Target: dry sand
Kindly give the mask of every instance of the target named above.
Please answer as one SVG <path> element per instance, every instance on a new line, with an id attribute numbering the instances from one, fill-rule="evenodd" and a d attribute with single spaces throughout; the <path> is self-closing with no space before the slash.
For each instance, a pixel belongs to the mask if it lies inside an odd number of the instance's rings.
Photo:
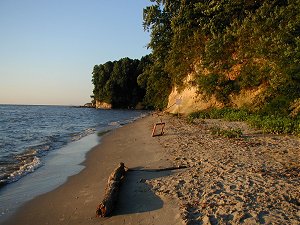
<path id="1" fill-rule="evenodd" d="M 251 129 L 244 123 L 236 122 L 227 122 L 220 120 L 197 120 L 192 124 L 188 124 L 185 119 L 180 119 L 168 116 L 163 119 L 167 125 L 165 135 L 158 139 L 175 165 L 188 165 L 189 169 L 175 173 L 169 176 L 146 181 L 159 197 L 167 196 L 178 200 L 180 204 L 181 216 L 187 224 L 281 224 L 300 224 L 300 141 L 297 137 L 277 135 L 263 134 L 259 131 Z M 240 138 L 231 139 L 212 135 L 210 130 L 216 126 L 222 129 L 240 128 L 244 135 Z"/>
<path id="2" fill-rule="evenodd" d="M 85 164 L 88 167 L 79 174 L 70 178 L 67 183 L 54 191 L 39 197 L 24 206 L 9 224 L 133 224 L 245 224 L 300 224 L 300 143 L 299 138 L 290 136 L 268 135 L 252 129 L 243 123 L 231 122 L 226 122 L 219 120 L 198 120 L 191 124 L 187 123 L 185 119 L 169 116 L 163 116 L 163 120 L 166 124 L 165 136 L 150 138 L 153 123 L 159 122 L 158 116 L 150 116 L 119 129 L 105 137 L 102 144 L 91 151 Z M 121 190 L 117 208 L 112 217 L 106 218 L 95 218 L 95 210 L 103 195 L 107 177 L 121 160 L 126 166 L 137 169 L 150 168 L 160 168 L 187 165 L 187 169 L 162 172 L 128 172 L 126 180 Z M 242 129 L 244 135 L 240 138 L 229 139 L 212 135 L 210 129 L 215 126 L 227 129 L 231 127 Z"/>
<path id="3" fill-rule="evenodd" d="M 150 137 L 154 119 L 150 116 L 113 131 L 104 137 L 101 144 L 90 151 L 85 162 L 86 168 L 77 175 L 70 177 L 65 184 L 53 191 L 38 197 L 26 204 L 8 221 L 4 224 L 11 225 L 63 225 L 67 224 L 72 225 L 81 224 L 85 225 L 94 224 L 158 224 L 164 225 L 169 224 L 182 224 L 178 204 L 167 197 L 157 197 L 144 181 L 170 175 L 170 172 L 128 172 L 124 184 L 122 185 L 118 203 L 113 215 L 107 218 L 95 218 L 96 209 L 103 197 L 107 180 L 111 172 L 118 166 L 119 162 L 124 162 L 127 167 L 136 169 L 149 168 L 160 168 L 170 166 L 157 139 Z"/>

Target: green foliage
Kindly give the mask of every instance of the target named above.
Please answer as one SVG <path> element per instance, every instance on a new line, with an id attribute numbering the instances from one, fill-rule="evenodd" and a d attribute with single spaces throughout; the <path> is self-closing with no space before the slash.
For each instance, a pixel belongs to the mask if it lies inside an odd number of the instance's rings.
<path id="1" fill-rule="evenodd" d="M 222 129 L 219 127 L 215 126 L 211 128 L 210 127 L 211 133 L 212 134 L 218 136 L 220 136 L 228 138 L 240 138 L 243 134 L 241 130 L 242 129 L 236 129 L 232 128 L 228 129 Z"/>
<path id="2" fill-rule="evenodd" d="M 152 54 L 140 60 L 132 60 L 128 58 L 95 66 L 93 71 L 94 99 L 111 103 L 116 107 L 133 107 L 142 100 L 147 107 L 162 109 L 167 105 L 168 97 L 174 85 L 180 90 L 184 85 L 184 80 L 188 74 L 195 74 L 195 79 L 193 83 L 197 85 L 200 93 L 207 99 L 214 97 L 226 106 L 231 106 L 231 97 L 244 89 L 255 89 L 259 87 L 264 87 L 264 91 L 255 100 L 251 108 L 264 115 L 288 115 L 291 111 L 290 107 L 296 99 L 300 99 L 300 0 L 218 0 L 171 0 L 150 0 L 151 4 L 143 10 L 143 28 L 150 33 L 151 38 L 148 47 L 152 50 Z M 239 119 L 246 115 L 239 115 L 232 113 L 231 117 Z M 298 111 L 292 109 L 294 114 Z"/>
<path id="3" fill-rule="evenodd" d="M 237 80 L 238 84 L 241 89 L 247 89 L 257 87 L 263 83 L 267 81 L 267 75 L 269 71 L 268 69 L 264 67 L 262 68 L 258 65 L 252 62 L 247 62 L 241 69 L 240 74 Z"/>
<path id="4" fill-rule="evenodd" d="M 211 74 L 207 76 L 202 76 L 198 78 L 198 79 L 199 86 L 201 93 L 205 93 L 205 96 L 209 98 L 212 97 L 213 93 L 214 95 L 216 91 L 219 83 L 219 75 L 217 74 Z"/>
<path id="5" fill-rule="evenodd" d="M 259 114 L 264 115 L 276 115 L 281 116 L 283 115 L 288 116 L 289 112 L 289 110 L 290 100 L 288 96 L 284 95 L 280 95 L 269 99 L 261 108 L 258 112 Z"/>
<path id="6" fill-rule="evenodd" d="M 196 118 L 205 119 L 218 119 L 223 118 L 228 121 L 245 121 L 250 113 L 249 111 L 243 109 L 223 108 L 217 109 L 219 108 L 210 108 L 210 109 L 199 111 L 194 112 L 188 115 L 188 118 L 191 119 L 198 119 Z"/>
<path id="7" fill-rule="evenodd" d="M 109 61 L 104 64 L 96 65 L 94 66 L 93 75 L 92 81 L 94 85 L 93 95 L 95 100 L 112 104 L 113 108 L 131 108 L 136 106 L 138 102 L 144 101 L 143 100 L 145 93 L 144 89 L 138 86 L 137 81 L 137 77 L 142 73 L 144 68 L 147 63 L 146 56 L 140 60 L 133 60 L 128 58 L 124 58 L 113 62 Z"/>
<path id="8" fill-rule="evenodd" d="M 209 118 L 209 113 L 205 110 L 201 111 L 197 111 L 190 113 L 187 117 L 188 121 L 191 121 L 195 119 L 209 119 L 210 117 Z"/>
<path id="9" fill-rule="evenodd" d="M 168 97 L 171 91 L 172 85 L 171 79 L 167 70 L 165 69 L 167 61 L 168 53 L 170 49 L 171 43 L 170 41 L 173 34 L 171 27 L 171 19 L 175 12 L 176 11 L 172 11 L 177 7 L 176 5 L 177 1 L 173 2 L 158 0 L 154 4 L 145 8 L 143 12 L 144 21 L 143 25 L 145 30 L 150 31 L 151 29 L 151 40 L 147 47 L 152 49 L 152 53 L 150 57 L 150 64 L 146 68 L 144 72 L 139 76 L 138 81 L 139 85 L 146 88 L 145 103 L 149 108 L 164 109 L 167 105 Z M 163 3 L 166 7 L 161 7 Z"/>
<path id="10" fill-rule="evenodd" d="M 236 34 L 239 54 L 238 58 L 245 60 L 246 58 L 252 65 L 259 61 L 258 75 L 257 83 L 261 82 L 261 77 L 265 77 L 264 81 L 268 89 L 261 98 L 264 100 L 256 103 L 263 108 L 265 104 L 271 101 L 276 101 L 280 98 L 286 98 L 287 105 L 299 96 L 299 84 L 299 80 L 294 78 L 298 72 L 300 56 L 298 51 L 299 47 L 298 41 L 299 37 L 300 17 L 299 18 L 300 8 L 300 0 L 293 0 L 291 1 L 262 1 L 262 5 L 257 9 L 255 13 L 249 15 L 241 24 L 237 29 Z M 241 73 L 242 79 L 248 79 L 246 75 Z M 273 107 L 273 110 L 277 110 L 282 111 L 282 109 Z M 265 67 L 267 70 L 259 69 Z"/>
<path id="11" fill-rule="evenodd" d="M 219 109 L 215 108 L 211 108 L 207 110 L 207 112 L 209 115 L 210 119 L 215 119 L 224 118 L 227 113 L 231 111 L 231 109 L 227 108 L 223 108 Z"/>
<path id="12" fill-rule="evenodd" d="M 199 85 L 199 92 L 203 94 L 204 94 L 205 98 L 207 99 L 213 97 L 211 96 L 215 96 L 217 100 L 225 104 L 229 104 L 230 102 L 230 95 L 239 91 L 239 87 L 238 87 L 236 82 L 227 78 L 227 77 L 221 74 L 217 74 L 213 73 L 212 74 L 198 77 L 197 81 Z"/>
<path id="13" fill-rule="evenodd" d="M 265 116 L 253 115 L 255 116 L 250 116 L 247 120 L 248 123 L 252 126 L 256 128 L 260 129 L 264 132 L 268 133 L 281 134 L 295 134 L 300 135 L 299 124 L 300 120 L 295 120 L 287 117 L 273 116 Z"/>
<path id="14" fill-rule="evenodd" d="M 157 63 L 153 63 L 149 62 L 151 63 L 145 68 L 143 73 L 139 75 L 137 81 L 140 86 L 146 89 L 146 92 L 144 100 L 144 104 L 149 108 L 162 109 L 166 107 L 168 102 L 168 97 L 171 91 L 171 84 L 170 79 L 166 73 L 162 70 L 161 66 Z"/>
<path id="15" fill-rule="evenodd" d="M 270 115 L 254 113 L 250 113 L 249 111 L 242 109 L 241 110 L 229 108 L 218 109 L 216 108 L 212 108 L 208 110 L 200 111 L 191 113 L 188 117 L 188 121 L 191 122 L 197 118 L 206 119 L 224 119 L 230 121 L 243 121 L 247 122 L 251 126 L 261 130 L 266 133 L 283 134 L 291 134 L 300 135 L 300 117 L 293 118 L 286 116 L 274 115 L 276 114 Z"/>
<path id="16" fill-rule="evenodd" d="M 227 111 L 223 116 L 224 119 L 228 121 L 245 121 L 249 115 L 250 113 L 246 110 L 240 109 L 242 110 L 233 109 L 231 109 Z"/>
<path id="17" fill-rule="evenodd" d="M 187 1 L 183 0 L 151 0 L 152 5 L 144 9 L 144 28 L 150 32 L 151 38 L 148 47 L 152 49 L 152 62 L 155 69 L 148 69 L 146 80 L 152 81 L 146 86 L 149 91 L 149 99 L 161 87 L 158 83 L 170 82 L 170 86 L 175 85 L 182 88 L 184 78 L 190 73 L 197 74 L 196 82 L 199 87 L 199 92 L 203 94 L 208 98 L 215 96 L 218 101 L 222 102 L 226 105 L 230 105 L 230 95 L 237 93 L 242 89 L 252 89 L 263 85 L 266 89 L 256 101 L 253 107 L 267 111 L 278 111 L 278 115 L 285 110 L 275 107 L 288 107 L 294 100 L 300 98 L 300 0 L 254 0 L 231 0 L 208 0 L 204 1 L 200 0 Z M 161 103 L 152 100 L 153 105 L 161 107 L 166 100 L 167 93 L 170 89 L 168 85 L 167 91 L 161 95 Z M 230 76 L 237 67 L 239 68 L 234 76 Z M 197 65 L 201 64 L 202 70 L 196 70 Z M 286 104 L 280 103 L 280 99 L 285 99 Z"/>

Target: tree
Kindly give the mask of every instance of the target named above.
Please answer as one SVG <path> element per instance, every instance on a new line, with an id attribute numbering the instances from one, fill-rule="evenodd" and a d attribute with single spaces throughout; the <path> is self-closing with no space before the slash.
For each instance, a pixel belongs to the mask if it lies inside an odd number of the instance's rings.
<path id="1" fill-rule="evenodd" d="M 162 107 L 166 105 L 166 99 L 172 86 L 182 87 L 184 78 L 190 73 L 196 74 L 195 80 L 201 93 L 209 96 L 213 95 L 226 104 L 230 104 L 230 96 L 242 89 L 250 89 L 265 85 L 265 91 L 255 102 L 256 109 L 261 110 L 272 105 L 272 109 L 286 110 L 292 102 L 300 97 L 300 38 L 300 0 L 173 0 L 151 0 L 152 5 L 144 9 L 144 28 L 151 33 L 151 39 L 148 47 L 152 49 L 151 64 L 139 78 L 139 83 L 146 87 L 146 96 L 149 102 L 156 107 Z M 161 91 L 162 87 L 165 87 L 165 92 Z M 235 76 L 230 75 L 235 71 Z M 210 87 L 206 87 L 208 83 Z"/>
<path id="2" fill-rule="evenodd" d="M 137 78 L 143 71 L 143 66 L 140 65 L 140 60 L 134 60 L 127 58 L 123 58 L 113 62 L 109 61 L 103 64 L 97 65 L 94 66 L 93 75 L 92 81 L 94 85 L 94 89 L 93 92 L 95 100 L 112 104 L 113 108 L 132 108 L 136 106 L 138 102 L 142 102 L 146 91 L 137 84 Z"/>

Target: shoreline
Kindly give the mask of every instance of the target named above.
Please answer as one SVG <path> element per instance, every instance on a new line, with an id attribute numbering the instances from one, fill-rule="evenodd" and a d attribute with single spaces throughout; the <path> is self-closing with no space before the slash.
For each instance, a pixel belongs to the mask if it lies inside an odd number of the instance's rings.
<path id="1" fill-rule="evenodd" d="M 67 181 L 56 189 L 52 191 L 35 198 L 24 205 L 11 217 L 4 223 L 8 225 L 19 224 L 27 225 L 45 224 L 119 224 L 125 221 L 129 223 L 136 221 L 141 221 L 145 224 L 155 223 L 156 224 L 181 224 L 179 219 L 180 215 L 178 209 L 173 207 L 174 203 L 172 199 L 163 200 L 155 195 L 147 184 L 141 181 L 145 179 L 148 180 L 159 177 L 168 176 L 170 172 L 151 173 L 147 172 L 135 172 L 127 173 L 125 181 L 121 188 L 118 204 L 112 217 L 104 218 L 95 218 L 95 211 L 103 196 L 107 179 L 110 174 L 117 165 L 122 161 L 129 168 L 158 168 L 170 165 L 157 139 L 151 138 L 151 131 L 155 118 L 148 116 L 134 122 L 112 131 L 108 134 L 103 136 L 100 144 L 90 150 L 86 155 L 86 160 L 81 164 L 86 167 L 79 174 L 69 177 Z"/>
<path id="2" fill-rule="evenodd" d="M 199 119 L 190 124 L 183 118 L 167 115 L 161 117 L 166 124 L 164 135 L 153 138 L 151 134 L 153 124 L 159 122 L 157 117 L 150 115 L 111 132 L 102 139 L 102 143 L 94 148 L 87 154 L 86 167 L 81 173 L 70 178 L 68 182 L 54 191 L 39 197 L 24 206 L 6 225 L 21 224 L 27 225 L 44 224 L 101 224 L 105 225 L 116 224 L 201 224 L 206 225 L 221 224 L 300 224 L 300 218 L 300 139 L 294 136 L 266 134 L 252 128 L 241 122 L 230 122 L 222 120 L 205 120 Z M 112 216 L 105 218 L 95 218 L 95 211 L 103 196 L 108 176 L 120 162 L 124 162 L 126 166 L 134 171 L 128 172 L 120 192 L 118 203 Z M 223 129 L 241 129 L 242 136 L 234 138 L 228 138 L 216 135 L 212 132 L 216 127 Z M 171 167 L 184 166 L 188 168 L 179 170 L 158 172 L 135 171 L 140 169 L 157 169 Z"/>
<path id="3" fill-rule="evenodd" d="M 94 133 L 84 137 L 81 139 L 70 143 L 56 151 L 52 151 L 43 159 L 42 166 L 32 172 L 25 175 L 15 182 L 7 184 L 0 189 L 0 211 L 0 224 L 16 212 L 22 205 L 38 196 L 49 192 L 64 184 L 70 176 L 78 174 L 84 168 L 81 164 L 85 159 L 86 154 L 90 149 L 99 144 L 99 139 L 101 140 L 98 135 Z"/>

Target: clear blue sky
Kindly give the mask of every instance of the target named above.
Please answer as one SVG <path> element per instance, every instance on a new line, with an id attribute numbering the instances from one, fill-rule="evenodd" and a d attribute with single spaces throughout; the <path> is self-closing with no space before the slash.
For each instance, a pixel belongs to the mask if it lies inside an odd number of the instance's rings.
<path id="1" fill-rule="evenodd" d="M 149 41 L 149 34 L 143 31 L 142 16 L 143 8 L 151 4 L 150 0 L 17 0 L 0 0 L 0 104 L 47 104 L 70 105 L 80 105 L 90 101 L 93 87 L 91 82 L 93 66 L 125 57 L 139 59 L 150 52 L 145 47 Z"/>

